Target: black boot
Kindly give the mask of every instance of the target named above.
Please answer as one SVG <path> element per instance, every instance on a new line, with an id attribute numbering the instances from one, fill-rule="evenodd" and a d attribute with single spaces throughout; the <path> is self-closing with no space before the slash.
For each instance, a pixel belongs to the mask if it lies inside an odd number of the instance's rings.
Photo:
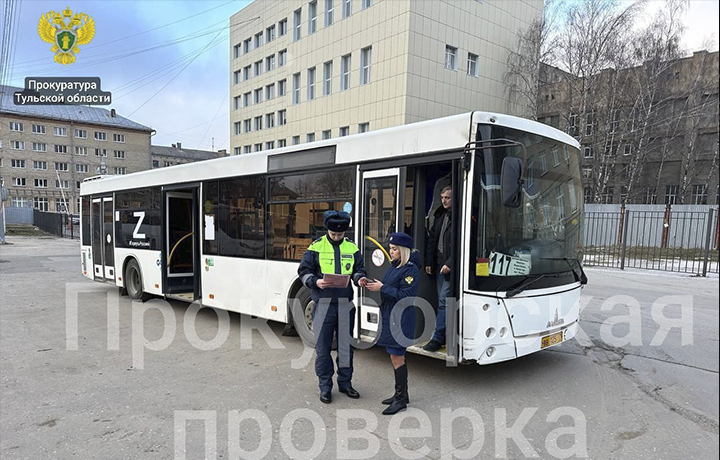
<path id="1" fill-rule="evenodd" d="M 407 366 L 404 364 L 395 370 L 396 390 L 396 394 L 391 403 L 382 413 L 384 415 L 393 415 L 401 411 L 406 409 L 408 401 L 408 375 Z"/>
<path id="2" fill-rule="evenodd" d="M 396 382 L 395 389 L 395 393 L 392 397 L 382 400 L 381 403 L 385 405 L 390 405 L 397 398 L 399 393 L 399 389 L 397 384 Z M 407 391 L 406 390 L 405 397 L 405 403 L 409 405 L 409 395 Z M 397 370 L 395 370 L 395 373 L 397 373 Z M 396 380 L 397 382 L 397 377 Z"/>

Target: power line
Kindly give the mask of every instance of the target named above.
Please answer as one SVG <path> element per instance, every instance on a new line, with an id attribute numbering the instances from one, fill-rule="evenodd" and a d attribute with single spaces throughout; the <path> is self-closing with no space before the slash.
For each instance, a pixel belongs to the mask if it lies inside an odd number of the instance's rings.
<path id="1" fill-rule="evenodd" d="M 220 110 L 224 104 L 228 96 L 227 92 L 224 96 L 222 101 L 218 107 L 214 116 L 213 120 L 208 126 L 199 143 L 197 148 L 199 148 L 202 142 L 209 131 Z"/>

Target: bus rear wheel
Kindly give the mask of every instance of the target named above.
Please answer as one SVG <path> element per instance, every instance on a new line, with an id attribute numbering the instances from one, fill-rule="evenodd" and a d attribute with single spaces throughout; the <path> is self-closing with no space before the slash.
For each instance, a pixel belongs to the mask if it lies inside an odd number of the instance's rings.
<path id="1" fill-rule="evenodd" d="M 314 348 L 316 340 L 313 328 L 313 312 L 315 304 L 312 299 L 311 292 L 308 288 L 302 287 L 298 292 L 292 303 L 292 314 L 293 324 L 297 333 L 305 344 L 310 347 Z"/>
<path id="2" fill-rule="evenodd" d="M 144 288 L 141 274 L 138 262 L 134 259 L 131 259 L 126 266 L 124 277 L 125 281 L 125 287 L 130 298 L 134 300 L 145 301 L 149 299 L 150 295 L 144 292 Z"/>

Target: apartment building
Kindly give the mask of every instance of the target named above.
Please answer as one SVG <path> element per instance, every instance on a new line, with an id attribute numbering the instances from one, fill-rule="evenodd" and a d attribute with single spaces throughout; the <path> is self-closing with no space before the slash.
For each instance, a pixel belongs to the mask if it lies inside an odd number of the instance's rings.
<path id="1" fill-rule="evenodd" d="M 256 0 L 230 18 L 230 154 L 248 153 L 379 129 L 475 110 L 520 113 L 509 101 L 503 80 L 508 56 L 517 43 L 519 30 L 542 15 L 543 1 L 449 0 L 418 1 L 406 0 Z"/>
<path id="2" fill-rule="evenodd" d="M 181 141 L 168 146 L 151 145 L 151 152 L 152 168 L 158 168 L 172 166 L 191 162 L 200 161 L 221 157 L 226 155 L 226 150 L 211 151 L 183 148 Z"/>
<path id="3" fill-rule="evenodd" d="M 22 88 L 0 86 L 1 97 L 0 112 L 0 175 L 9 193 L 11 207 L 33 207 L 41 211 L 78 213 L 80 185 L 83 179 L 100 174 L 125 174 L 150 169 L 151 165 L 150 149 L 152 129 L 118 115 L 115 111 L 97 107 L 62 105 L 17 106 L 13 104 L 12 94 Z"/>

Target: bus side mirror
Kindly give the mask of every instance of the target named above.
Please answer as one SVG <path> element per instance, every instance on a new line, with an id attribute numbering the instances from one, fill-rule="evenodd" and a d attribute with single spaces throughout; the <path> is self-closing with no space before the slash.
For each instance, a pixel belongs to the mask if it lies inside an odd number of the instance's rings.
<path id="1" fill-rule="evenodd" d="M 501 172 L 501 201 L 503 206 L 516 208 L 520 206 L 522 185 L 522 159 L 515 157 L 507 157 L 503 160 Z"/>

